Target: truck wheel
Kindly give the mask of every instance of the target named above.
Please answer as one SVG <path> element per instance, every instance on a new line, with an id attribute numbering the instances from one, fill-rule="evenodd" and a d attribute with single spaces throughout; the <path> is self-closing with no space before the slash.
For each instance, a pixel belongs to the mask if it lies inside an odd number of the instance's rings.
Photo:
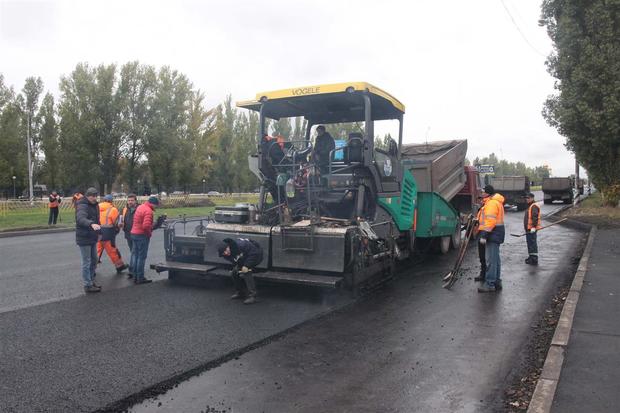
<path id="1" fill-rule="evenodd" d="M 446 254 L 450 251 L 451 236 L 445 236 L 440 238 L 439 242 L 440 250 L 442 254 Z"/>
<path id="2" fill-rule="evenodd" d="M 460 224 L 457 224 L 457 226 L 454 233 L 451 237 L 451 244 L 454 249 L 459 249 L 460 247 L 462 238 L 461 237 L 461 231 Z"/>

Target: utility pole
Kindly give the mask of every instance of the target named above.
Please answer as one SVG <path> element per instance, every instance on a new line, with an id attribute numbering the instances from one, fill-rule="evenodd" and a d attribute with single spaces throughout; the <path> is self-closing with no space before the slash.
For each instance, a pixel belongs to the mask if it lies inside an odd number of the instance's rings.
<path id="1" fill-rule="evenodd" d="M 33 173 L 32 152 L 31 148 L 30 127 L 31 115 L 29 109 L 27 120 L 27 138 L 28 160 L 28 166 L 29 188 L 29 198 L 32 205 L 34 199 L 33 184 Z"/>

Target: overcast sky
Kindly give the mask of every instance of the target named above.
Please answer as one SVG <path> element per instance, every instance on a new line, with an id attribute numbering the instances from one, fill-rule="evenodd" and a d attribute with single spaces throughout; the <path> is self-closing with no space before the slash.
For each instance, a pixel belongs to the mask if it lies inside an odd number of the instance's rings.
<path id="1" fill-rule="evenodd" d="M 564 139 L 545 123 L 540 113 L 545 98 L 553 92 L 553 78 L 546 72 L 544 62 L 551 49 L 551 42 L 538 23 L 541 0 L 426 0 L 392 1 L 388 0 L 324 1 L 320 0 L 202 1 L 24 1 L 0 0 L 0 70 L 8 84 L 20 91 L 27 76 L 41 76 L 47 89 L 57 96 L 59 77 L 70 73 L 78 62 L 122 64 L 134 60 L 158 66 L 167 65 L 186 74 L 195 86 L 206 93 L 208 106 L 219 104 L 229 93 L 236 100 L 251 99 L 259 91 L 306 85 L 352 81 L 367 81 L 391 93 L 406 105 L 404 142 L 466 138 L 469 143 L 468 157 L 485 156 L 492 152 L 511 161 L 522 161 L 530 166 L 549 164 L 554 175 L 567 175 L 574 172 L 574 157 L 563 147 Z"/>

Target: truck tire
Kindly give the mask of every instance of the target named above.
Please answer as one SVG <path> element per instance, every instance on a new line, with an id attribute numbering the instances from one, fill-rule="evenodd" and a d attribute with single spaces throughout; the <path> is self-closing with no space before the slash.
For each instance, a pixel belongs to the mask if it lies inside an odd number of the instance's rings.
<path id="1" fill-rule="evenodd" d="M 439 239 L 439 243 L 440 251 L 442 254 L 446 254 L 449 252 L 450 248 L 451 240 L 452 236 L 444 236 Z"/>
<path id="2" fill-rule="evenodd" d="M 457 226 L 454 233 L 451 237 L 451 244 L 454 250 L 455 249 L 459 249 L 461 244 L 462 237 L 460 224 L 457 224 Z"/>

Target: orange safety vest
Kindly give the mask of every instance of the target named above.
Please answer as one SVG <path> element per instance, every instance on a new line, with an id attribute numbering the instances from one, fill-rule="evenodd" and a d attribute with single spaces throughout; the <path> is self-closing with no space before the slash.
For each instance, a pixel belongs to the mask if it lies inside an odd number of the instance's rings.
<path id="1" fill-rule="evenodd" d="M 83 198 L 83 195 L 80 193 L 75 193 L 72 197 L 72 204 L 75 209 L 76 207 L 76 205 L 78 201 L 82 198 Z"/>
<path id="2" fill-rule="evenodd" d="M 58 198 L 54 198 L 54 201 L 49 202 L 49 208 L 57 208 L 59 207 L 59 203 Z"/>
<path id="3" fill-rule="evenodd" d="M 119 212 L 117 208 L 110 202 L 107 201 L 99 203 L 100 215 L 100 225 L 111 226 L 116 225 L 119 216 Z"/>
<path id="4" fill-rule="evenodd" d="M 536 203 L 532 203 L 528 209 L 528 213 L 527 214 L 528 218 L 527 225 L 527 230 L 534 228 L 538 231 L 541 227 L 541 213 L 540 208 Z M 538 213 L 537 221 L 535 222 L 532 221 L 532 211 L 533 207 L 534 207 L 538 208 L 539 212 Z"/>

